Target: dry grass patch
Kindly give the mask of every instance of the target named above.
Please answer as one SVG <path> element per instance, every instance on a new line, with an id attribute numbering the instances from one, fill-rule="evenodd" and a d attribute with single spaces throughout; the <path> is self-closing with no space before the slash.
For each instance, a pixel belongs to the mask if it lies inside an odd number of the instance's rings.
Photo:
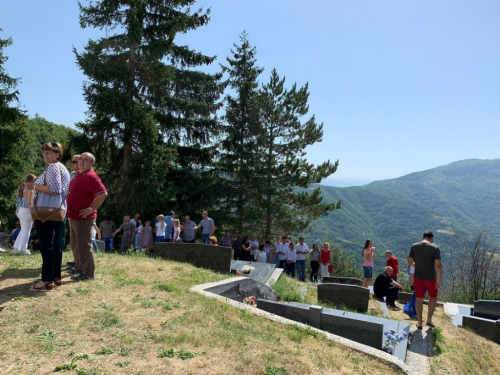
<path id="1" fill-rule="evenodd" d="M 430 361 L 432 374 L 500 374 L 500 361 L 497 354 L 500 353 L 500 345 L 481 337 L 466 329 L 453 326 L 451 317 L 445 315 L 443 307 L 437 307 L 433 319 L 433 323 L 438 327 L 433 330 L 433 351 Z M 392 318 L 405 321 L 415 325 L 417 319 L 411 319 L 401 311 L 395 312 L 391 311 Z M 427 314 L 427 307 L 425 304 L 423 314 L 425 320 Z"/>
<path id="2" fill-rule="evenodd" d="M 140 255 L 122 256 L 111 254 L 97 254 L 96 280 L 76 283 L 66 278 L 63 286 L 46 293 L 30 291 L 28 286 L 38 280 L 41 260 L 39 255 L 23 257 L 2 253 L 0 260 L 0 374 L 39 374 L 52 373 L 58 366 L 80 374 L 225 374 L 240 373 L 270 375 L 317 373 L 340 374 L 373 374 L 400 373 L 395 369 L 380 361 L 329 341 L 322 335 L 312 330 L 282 325 L 189 291 L 192 285 L 220 280 L 229 276 L 215 273 L 188 265 L 146 258 Z M 69 260 L 69 254 L 65 253 L 64 261 Z"/>

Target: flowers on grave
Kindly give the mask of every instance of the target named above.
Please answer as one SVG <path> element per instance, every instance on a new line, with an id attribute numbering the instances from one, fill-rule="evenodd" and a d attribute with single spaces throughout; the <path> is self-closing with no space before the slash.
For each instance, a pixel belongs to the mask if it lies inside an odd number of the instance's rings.
<path id="1" fill-rule="evenodd" d="M 248 296 L 250 297 L 246 297 L 243 299 L 243 303 L 250 305 L 255 307 L 256 305 L 256 297 L 254 296 Z"/>
<path id="2" fill-rule="evenodd" d="M 383 348 L 387 350 L 390 354 L 394 354 L 395 349 L 400 342 L 406 339 L 408 335 L 406 331 L 404 331 L 400 334 L 395 331 L 396 330 L 390 329 L 389 331 L 385 331 L 384 334 L 384 343 Z"/>
<path id="3" fill-rule="evenodd" d="M 242 267 L 241 270 L 244 274 L 250 274 L 254 269 L 255 271 L 255 268 L 251 266 L 247 265 L 246 265 Z"/>

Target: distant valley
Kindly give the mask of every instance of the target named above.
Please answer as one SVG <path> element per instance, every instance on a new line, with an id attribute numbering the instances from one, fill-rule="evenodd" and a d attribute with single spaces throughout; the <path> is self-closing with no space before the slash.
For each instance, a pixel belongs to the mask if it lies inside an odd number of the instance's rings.
<path id="1" fill-rule="evenodd" d="M 491 238 L 500 243 L 500 203 L 500 159 L 490 160 L 471 159 L 456 162 L 429 170 L 410 174 L 399 178 L 372 182 L 364 186 L 344 187 L 321 186 L 324 200 L 328 202 L 341 200 L 343 208 L 332 212 L 327 216 L 312 222 L 312 232 L 304 236 L 310 243 L 315 242 L 322 243 L 326 238 L 352 253 L 358 255 L 367 237 L 373 239 L 379 258 L 379 267 L 383 261 L 383 252 L 389 248 L 401 259 L 406 259 L 411 244 L 420 240 L 424 230 L 433 230 L 435 234 L 435 242 L 440 245 L 444 254 L 448 252 L 453 239 L 452 234 L 462 231 L 473 233 L 480 229 L 485 230 Z"/>

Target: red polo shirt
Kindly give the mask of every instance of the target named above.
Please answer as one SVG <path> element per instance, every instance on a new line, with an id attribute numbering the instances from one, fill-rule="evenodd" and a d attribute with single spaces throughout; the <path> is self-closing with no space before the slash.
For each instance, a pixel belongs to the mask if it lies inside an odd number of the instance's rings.
<path id="1" fill-rule="evenodd" d="M 393 256 L 391 258 L 387 259 L 387 266 L 388 266 L 392 267 L 393 271 L 392 277 L 397 277 L 398 275 L 398 271 L 396 267 L 399 263 L 397 258 Z"/>
<path id="2" fill-rule="evenodd" d="M 67 212 L 67 217 L 74 220 L 85 220 L 96 219 L 97 215 L 97 210 L 95 210 L 84 219 L 79 215 L 79 211 L 90 207 L 95 200 L 96 196 L 103 193 L 106 193 L 106 189 L 93 169 L 80 173 L 78 172 L 74 178 L 70 181 L 69 192 L 67 198 L 67 203 L 68 207 Z"/>

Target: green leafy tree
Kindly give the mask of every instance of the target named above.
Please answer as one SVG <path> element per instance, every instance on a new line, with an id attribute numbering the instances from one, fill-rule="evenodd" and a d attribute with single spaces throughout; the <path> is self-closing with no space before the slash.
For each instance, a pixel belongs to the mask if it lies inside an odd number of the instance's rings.
<path id="1" fill-rule="evenodd" d="M 222 144 L 224 153 L 221 159 L 221 171 L 230 179 L 232 186 L 227 201 L 232 207 L 228 207 L 227 211 L 232 218 L 234 228 L 239 232 L 256 229 L 259 218 L 259 211 L 253 204 L 257 181 L 259 177 L 256 173 L 255 164 L 258 156 L 257 139 L 260 132 L 260 125 L 258 121 L 257 93 L 258 85 L 258 78 L 264 69 L 256 65 L 256 48 L 250 45 L 247 33 L 243 32 L 240 36 L 240 44 L 231 49 L 232 56 L 226 58 L 227 66 L 221 65 L 223 72 L 229 76 L 226 83 L 232 92 L 225 97 L 225 138 Z"/>
<path id="2" fill-rule="evenodd" d="M 188 186 L 199 177 L 198 173 L 210 175 L 212 159 L 217 155 L 213 142 L 219 130 L 215 114 L 220 105 L 218 99 L 223 90 L 220 81 L 220 75 L 203 73 L 195 68 L 211 64 L 215 58 L 192 50 L 187 46 L 175 44 L 175 35 L 197 29 L 209 22 L 209 11 L 190 12 L 195 0 L 101 0 L 84 7 L 80 3 L 80 23 L 82 27 L 106 28 L 106 35 L 94 41 L 90 40 L 82 53 L 75 52 L 78 66 L 88 78 L 83 87 L 84 96 L 89 108 L 89 120 L 78 125 L 90 139 L 106 185 L 112 188 L 110 203 L 122 211 L 134 209 L 144 212 L 158 212 L 166 206 L 175 207 L 175 198 L 181 192 L 189 194 Z M 190 195 L 189 199 L 198 210 L 205 203 Z M 213 179 L 205 178 L 209 183 L 214 184 Z"/>
<path id="3" fill-rule="evenodd" d="M 22 127 L 22 121 L 25 117 L 24 112 L 21 110 L 18 97 L 19 93 L 16 88 L 21 79 L 10 77 L 6 71 L 4 66 L 8 58 L 4 53 L 4 48 L 9 46 L 13 43 L 11 38 L 5 39 L 0 39 L 0 219 L 6 220 L 7 216 L 12 214 L 14 199 L 14 192 L 21 181 L 22 181 L 24 172 L 29 163 L 25 158 L 22 152 L 27 150 L 24 142 L 28 132 Z"/>
<path id="4" fill-rule="evenodd" d="M 340 202 L 323 203 L 319 187 L 311 189 L 310 185 L 318 182 L 334 173 L 338 166 L 338 160 L 334 163 L 328 161 L 316 166 L 306 161 L 306 147 L 322 141 L 323 125 L 316 123 L 314 115 L 305 121 L 301 120 L 309 112 L 308 101 L 309 93 L 307 84 L 299 89 L 295 83 L 289 91 L 285 87 L 285 78 L 280 78 L 275 68 L 268 83 L 263 85 L 259 92 L 259 122 L 261 127 L 257 142 L 257 161 L 255 166 L 259 184 L 256 190 L 256 206 L 262 209 L 265 220 L 265 226 L 261 231 L 268 240 L 276 233 L 295 233 L 305 231 L 313 220 L 324 215 L 333 210 L 340 208 Z"/>

